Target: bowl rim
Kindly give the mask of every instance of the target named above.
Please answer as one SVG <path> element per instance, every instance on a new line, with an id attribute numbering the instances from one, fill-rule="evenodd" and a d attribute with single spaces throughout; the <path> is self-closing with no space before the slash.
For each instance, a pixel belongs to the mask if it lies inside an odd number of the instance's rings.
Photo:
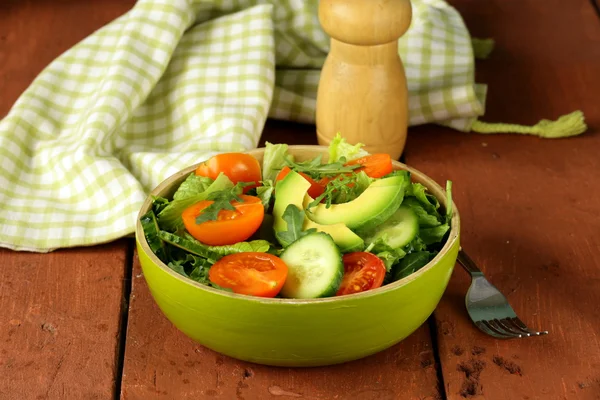
<path id="1" fill-rule="evenodd" d="M 417 279 L 435 266 L 446 255 L 459 239 L 460 233 L 460 215 L 453 199 L 452 204 L 453 213 L 450 225 L 450 231 L 448 239 L 442 248 L 434 258 L 422 268 L 406 277 L 383 286 L 363 292 L 340 296 L 310 299 L 278 298 L 269 298 L 239 294 L 210 287 L 178 274 L 159 259 L 150 248 L 146 240 L 141 223 L 141 217 L 152 207 L 152 198 L 171 186 L 174 181 L 193 172 L 203 162 L 199 162 L 183 169 L 173 174 L 161 182 L 148 194 L 137 215 L 135 233 L 136 240 L 146 255 L 157 266 L 163 271 L 185 284 L 213 294 L 229 298 L 268 304 L 307 304 L 330 303 L 376 296 L 399 288 Z M 426 186 L 430 192 L 434 191 L 445 195 L 445 190 L 434 180 L 418 170 L 398 161 L 392 160 L 394 169 L 401 169 L 409 171 L 412 179 L 417 176 L 417 180 Z M 329 147 L 318 145 L 288 145 L 288 152 L 292 153 L 296 150 L 307 150 L 324 153 Z M 264 151 L 265 147 L 261 147 L 242 152 L 253 156 Z M 446 197 L 434 194 L 441 204 L 446 207 Z"/>

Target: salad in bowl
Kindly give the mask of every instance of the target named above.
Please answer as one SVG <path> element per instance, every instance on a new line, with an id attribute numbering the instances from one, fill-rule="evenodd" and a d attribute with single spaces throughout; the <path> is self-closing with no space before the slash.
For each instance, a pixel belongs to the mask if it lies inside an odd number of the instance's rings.
<path id="1" fill-rule="evenodd" d="M 389 154 L 367 154 L 360 144 L 350 145 L 339 134 L 324 153 L 299 161 L 285 144 L 266 144 L 261 161 L 248 153 L 225 153 L 217 155 L 200 164 L 172 189 L 172 197 L 152 196 L 151 206 L 140 217 L 144 238 L 151 251 L 162 263 L 185 279 L 215 289 L 252 297 L 287 299 L 313 299 L 346 296 L 375 290 L 410 276 L 432 261 L 448 241 L 453 213 L 450 181 L 446 186 L 446 207 L 421 183 L 412 181 L 410 170 L 395 168 Z"/>

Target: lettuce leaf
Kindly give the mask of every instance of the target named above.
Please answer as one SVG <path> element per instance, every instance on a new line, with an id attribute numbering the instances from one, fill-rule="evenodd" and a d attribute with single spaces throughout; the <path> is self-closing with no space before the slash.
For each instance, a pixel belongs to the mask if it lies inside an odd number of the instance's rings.
<path id="1" fill-rule="evenodd" d="M 434 227 L 440 225 L 441 223 L 437 216 L 437 215 L 428 213 L 423 206 L 421 202 L 414 197 L 409 197 L 404 199 L 402 205 L 410 208 L 417 216 L 419 220 L 419 227 Z"/>
<path id="2" fill-rule="evenodd" d="M 406 256 L 406 253 L 401 249 L 396 249 L 380 252 L 374 255 L 378 257 L 383 260 L 387 272 L 390 272 L 394 264 L 395 264 Z"/>
<path id="3" fill-rule="evenodd" d="M 271 200 L 273 196 L 275 187 L 272 180 L 262 180 L 260 186 L 256 188 L 256 196 L 260 198 L 266 212 L 268 211 L 270 206 Z"/>
<path id="4" fill-rule="evenodd" d="M 328 150 L 329 154 L 329 158 L 328 162 L 331 163 L 336 162 L 343 158 L 348 161 L 362 157 L 370 154 L 361 148 L 365 145 L 363 143 L 358 143 L 354 145 L 348 144 L 344 138 L 338 132 L 332 141 L 330 142 Z"/>
<path id="5" fill-rule="evenodd" d="M 247 242 L 239 242 L 233 245 L 215 246 L 210 246 L 202 243 L 186 232 L 183 236 L 176 235 L 165 231 L 159 231 L 159 237 L 170 245 L 178 247 L 186 252 L 206 259 L 214 263 L 224 256 L 237 253 L 248 252 L 267 252 L 270 247 L 270 243 L 265 240 L 255 240 Z"/>
<path id="6" fill-rule="evenodd" d="M 231 188 L 234 186 L 227 176 L 221 173 L 204 191 L 181 199 L 171 201 L 157 216 L 158 222 L 161 229 L 168 231 L 175 231 L 183 228 L 183 222 L 181 218 L 181 214 L 185 209 L 198 202 L 206 199 L 210 193 Z"/>
<path id="7" fill-rule="evenodd" d="M 267 240 L 255 240 L 244 242 L 239 242 L 233 245 L 213 246 L 207 246 L 198 241 L 190 235 L 186 233 L 186 239 L 196 243 L 198 245 L 205 246 L 208 252 L 215 255 L 219 259 L 227 255 L 245 252 L 260 252 L 264 253 L 268 252 L 271 245 Z"/>
<path id="8" fill-rule="evenodd" d="M 214 182 L 211 178 L 199 176 L 192 172 L 181 184 L 173 196 L 173 200 L 183 200 L 190 197 L 197 195 L 203 192 Z"/>
<path id="9" fill-rule="evenodd" d="M 286 158 L 293 160 L 292 156 L 288 154 L 288 144 L 273 144 L 269 142 L 265 142 L 265 150 L 263 155 L 262 178 L 264 180 L 269 180 L 273 181 L 276 179 L 277 175 L 286 164 Z"/>
<path id="10" fill-rule="evenodd" d="M 439 217 L 440 215 L 438 211 L 439 203 L 436 197 L 432 195 L 427 192 L 427 188 L 423 185 L 419 183 L 412 183 L 406 191 L 406 197 L 414 196 L 421 204 L 427 213 Z"/>
<path id="11" fill-rule="evenodd" d="M 444 237 L 450 228 L 448 224 L 446 223 L 435 227 L 427 228 L 420 229 L 419 233 L 419 237 L 426 245 L 430 245 L 436 243 L 441 243 Z"/>
<path id="12" fill-rule="evenodd" d="M 154 213 L 156 215 L 162 211 L 169 203 L 169 200 L 163 197 L 157 196 L 152 196 L 153 199 L 152 204 L 152 210 Z"/>

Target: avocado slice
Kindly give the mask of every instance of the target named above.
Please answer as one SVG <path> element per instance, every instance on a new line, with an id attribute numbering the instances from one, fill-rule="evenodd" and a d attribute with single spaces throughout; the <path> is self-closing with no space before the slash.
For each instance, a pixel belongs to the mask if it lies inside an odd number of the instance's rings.
<path id="1" fill-rule="evenodd" d="M 350 202 L 339 204 L 332 204 L 328 209 L 323 203 L 306 210 L 307 217 L 318 224 L 327 225 L 342 223 L 350 229 L 363 231 L 373 229 L 385 221 L 397 211 L 404 198 L 404 192 L 410 181 L 407 175 L 396 175 L 374 181 L 360 196 Z M 304 203 L 305 209 L 312 200 L 309 196 Z"/>
<path id="2" fill-rule="evenodd" d="M 287 231 L 287 224 L 281 217 L 290 203 L 302 210 L 304 209 L 303 204 L 306 198 L 310 198 L 307 193 L 310 187 L 310 183 L 299 174 L 292 170 L 285 178 L 276 184 L 276 190 L 275 201 L 273 209 L 274 223 L 273 227 L 275 232 Z M 329 234 L 342 252 L 362 251 L 365 242 L 361 238 L 342 223 L 323 225 L 312 221 L 305 215 L 303 230 L 314 228 L 318 231 Z M 282 243 L 276 234 L 277 239 L 283 247 L 291 243 Z"/>

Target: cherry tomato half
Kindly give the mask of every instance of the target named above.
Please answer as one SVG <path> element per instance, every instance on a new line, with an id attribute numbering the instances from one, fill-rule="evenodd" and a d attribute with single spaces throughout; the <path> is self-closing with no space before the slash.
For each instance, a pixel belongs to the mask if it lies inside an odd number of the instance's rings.
<path id="1" fill-rule="evenodd" d="M 231 289 L 234 293 L 250 295 L 262 297 L 273 297 L 278 294 L 286 280 L 288 273 L 288 268 L 284 261 L 273 255 L 265 253 L 253 252 L 244 252 L 225 256 L 217 261 L 209 270 L 209 278 L 211 282 L 222 287 Z"/>
<path id="2" fill-rule="evenodd" d="M 385 265 L 381 259 L 371 253 L 365 252 L 352 252 L 343 255 L 344 273 L 341 285 L 336 295 L 346 295 L 365 291 L 377 288 L 381 286 L 385 277 L 386 271 Z"/>
<path id="3" fill-rule="evenodd" d="M 308 193 L 313 199 L 321 195 L 325 190 L 326 182 L 324 185 L 314 180 L 309 176 L 302 172 L 298 173 L 305 178 L 311 185 L 309 189 L 308 188 Z M 276 181 L 280 181 L 288 175 L 291 170 L 288 166 L 285 166 L 279 173 L 276 178 Z"/>
<path id="4" fill-rule="evenodd" d="M 364 171 L 369 177 L 374 178 L 380 178 L 392 172 L 393 168 L 391 159 L 390 155 L 383 153 L 378 153 L 359 158 L 348 162 L 344 165 L 354 165 L 359 164 L 363 166 L 354 170 L 356 172 Z"/>
<path id="5" fill-rule="evenodd" d="M 198 166 L 195 172 L 196 175 L 208 177 L 214 179 L 222 172 L 235 184 L 239 182 L 254 182 L 254 184 L 244 187 L 243 192 L 245 193 L 255 187 L 259 186 L 259 182 L 262 178 L 260 163 L 251 155 L 243 153 L 223 153 L 212 157 Z"/>
<path id="6" fill-rule="evenodd" d="M 209 200 L 199 202 L 188 208 L 182 214 L 182 218 L 186 229 L 192 236 L 203 243 L 214 246 L 219 245 L 227 245 L 247 240 L 260 226 L 264 217 L 264 208 L 259 198 L 254 196 L 241 195 L 243 202 L 234 201 L 230 204 L 234 205 L 235 210 L 220 210 L 217 216 L 217 220 L 206 221 L 199 224 L 196 223 L 196 217 L 200 215 L 204 209 L 210 206 L 214 202 Z"/>

